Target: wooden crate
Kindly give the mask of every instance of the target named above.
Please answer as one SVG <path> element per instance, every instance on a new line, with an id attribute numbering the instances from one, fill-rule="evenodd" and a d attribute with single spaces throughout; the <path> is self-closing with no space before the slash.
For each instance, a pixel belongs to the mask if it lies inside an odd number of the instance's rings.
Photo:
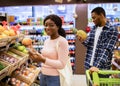
<path id="1" fill-rule="evenodd" d="M 9 36 L 9 44 L 11 44 L 15 43 L 18 39 L 18 35 L 14 36 Z"/>
<path id="2" fill-rule="evenodd" d="M 30 86 L 36 79 L 39 73 L 40 73 L 40 69 L 36 68 L 36 70 L 30 72 L 34 75 L 33 76 L 32 78 L 30 77 L 23 76 L 22 74 L 18 74 L 16 73 L 12 75 L 14 76 L 18 79 L 26 83 Z"/>
<path id="3" fill-rule="evenodd" d="M 3 54 L 6 54 L 4 55 L 11 57 L 9 58 L 13 58 L 17 60 L 17 61 L 13 63 L 9 63 L 11 62 L 4 60 L 6 59 L 0 58 L 0 61 L 2 61 L 10 65 L 10 68 L 8 74 L 9 75 L 16 69 L 19 67 L 20 60 L 16 58 L 14 58 L 14 57 L 3 52 Z"/>
<path id="4" fill-rule="evenodd" d="M 0 47 L 6 46 L 8 44 L 9 38 L 0 38 Z"/>
<path id="5" fill-rule="evenodd" d="M 10 65 L 5 62 L 1 61 L 0 62 L 1 63 L 6 66 L 5 68 L 0 71 L 0 80 L 1 80 L 8 75 L 8 74 L 10 70 Z"/>
<path id="6" fill-rule="evenodd" d="M 14 49 L 10 49 L 10 51 L 20 56 L 21 56 L 22 60 L 21 58 L 19 65 L 20 66 L 28 60 L 28 57 L 29 55 L 22 52 L 18 50 Z"/>
<path id="7" fill-rule="evenodd" d="M 16 49 L 13 48 L 9 50 L 19 55 L 24 57 L 25 56 L 29 56 L 29 54 L 26 54 Z"/>
<path id="8" fill-rule="evenodd" d="M 15 77 L 12 77 L 10 78 L 9 79 L 7 82 L 2 82 L 1 81 L 0 86 L 30 86 L 24 82 L 20 80 Z M 17 85 L 15 82 L 11 83 L 12 78 L 15 78 L 16 80 L 15 79 L 16 82 L 20 81 L 20 85 Z M 13 85 L 13 83 L 14 83 L 14 84 Z M 24 84 L 23 85 L 23 83 L 24 83 Z"/>

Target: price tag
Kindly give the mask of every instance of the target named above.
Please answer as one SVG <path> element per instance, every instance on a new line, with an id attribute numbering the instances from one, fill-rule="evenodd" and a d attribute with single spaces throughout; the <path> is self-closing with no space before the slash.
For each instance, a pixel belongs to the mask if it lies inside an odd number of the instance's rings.
<path id="1" fill-rule="evenodd" d="M 62 3 L 64 1 L 62 0 L 55 0 L 55 2 Z"/>

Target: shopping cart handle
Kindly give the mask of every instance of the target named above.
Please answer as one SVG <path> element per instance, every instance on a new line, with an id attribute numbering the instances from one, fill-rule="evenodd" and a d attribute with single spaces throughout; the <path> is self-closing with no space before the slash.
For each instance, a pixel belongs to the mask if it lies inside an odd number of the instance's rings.
<path id="1" fill-rule="evenodd" d="M 116 70 L 99 70 L 99 72 L 97 73 L 102 74 L 120 74 L 120 71 Z"/>

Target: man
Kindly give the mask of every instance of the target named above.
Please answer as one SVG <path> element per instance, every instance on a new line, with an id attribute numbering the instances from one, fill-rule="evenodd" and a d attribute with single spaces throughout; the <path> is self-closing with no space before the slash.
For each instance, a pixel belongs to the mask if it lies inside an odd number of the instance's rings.
<path id="1" fill-rule="evenodd" d="M 94 71 L 105 70 L 109 70 L 111 67 L 111 63 L 114 47 L 118 39 L 118 32 L 116 28 L 112 26 L 107 22 L 105 10 L 101 7 L 97 7 L 93 9 L 91 13 L 92 19 L 95 25 L 90 32 L 87 38 L 88 39 L 82 39 L 82 37 L 78 36 L 77 36 L 80 41 L 85 45 L 87 49 L 85 61 L 85 69 L 89 69 L 92 73 Z"/>

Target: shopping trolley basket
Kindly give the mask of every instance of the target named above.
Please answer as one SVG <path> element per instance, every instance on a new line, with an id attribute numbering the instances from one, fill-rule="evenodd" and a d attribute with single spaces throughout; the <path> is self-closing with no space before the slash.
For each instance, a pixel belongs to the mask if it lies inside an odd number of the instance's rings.
<path id="1" fill-rule="evenodd" d="M 120 75 L 120 71 L 116 70 L 101 70 L 98 72 L 94 72 L 91 74 L 89 70 L 86 70 L 86 75 L 87 85 L 90 86 L 120 86 L 120 76 L 119 78 L 117 77 L 118 78 L 112 76 L 116 75 Z M 103 78 L 99 77 L 99 75 L 109 75 L 109 77 Z"/>

